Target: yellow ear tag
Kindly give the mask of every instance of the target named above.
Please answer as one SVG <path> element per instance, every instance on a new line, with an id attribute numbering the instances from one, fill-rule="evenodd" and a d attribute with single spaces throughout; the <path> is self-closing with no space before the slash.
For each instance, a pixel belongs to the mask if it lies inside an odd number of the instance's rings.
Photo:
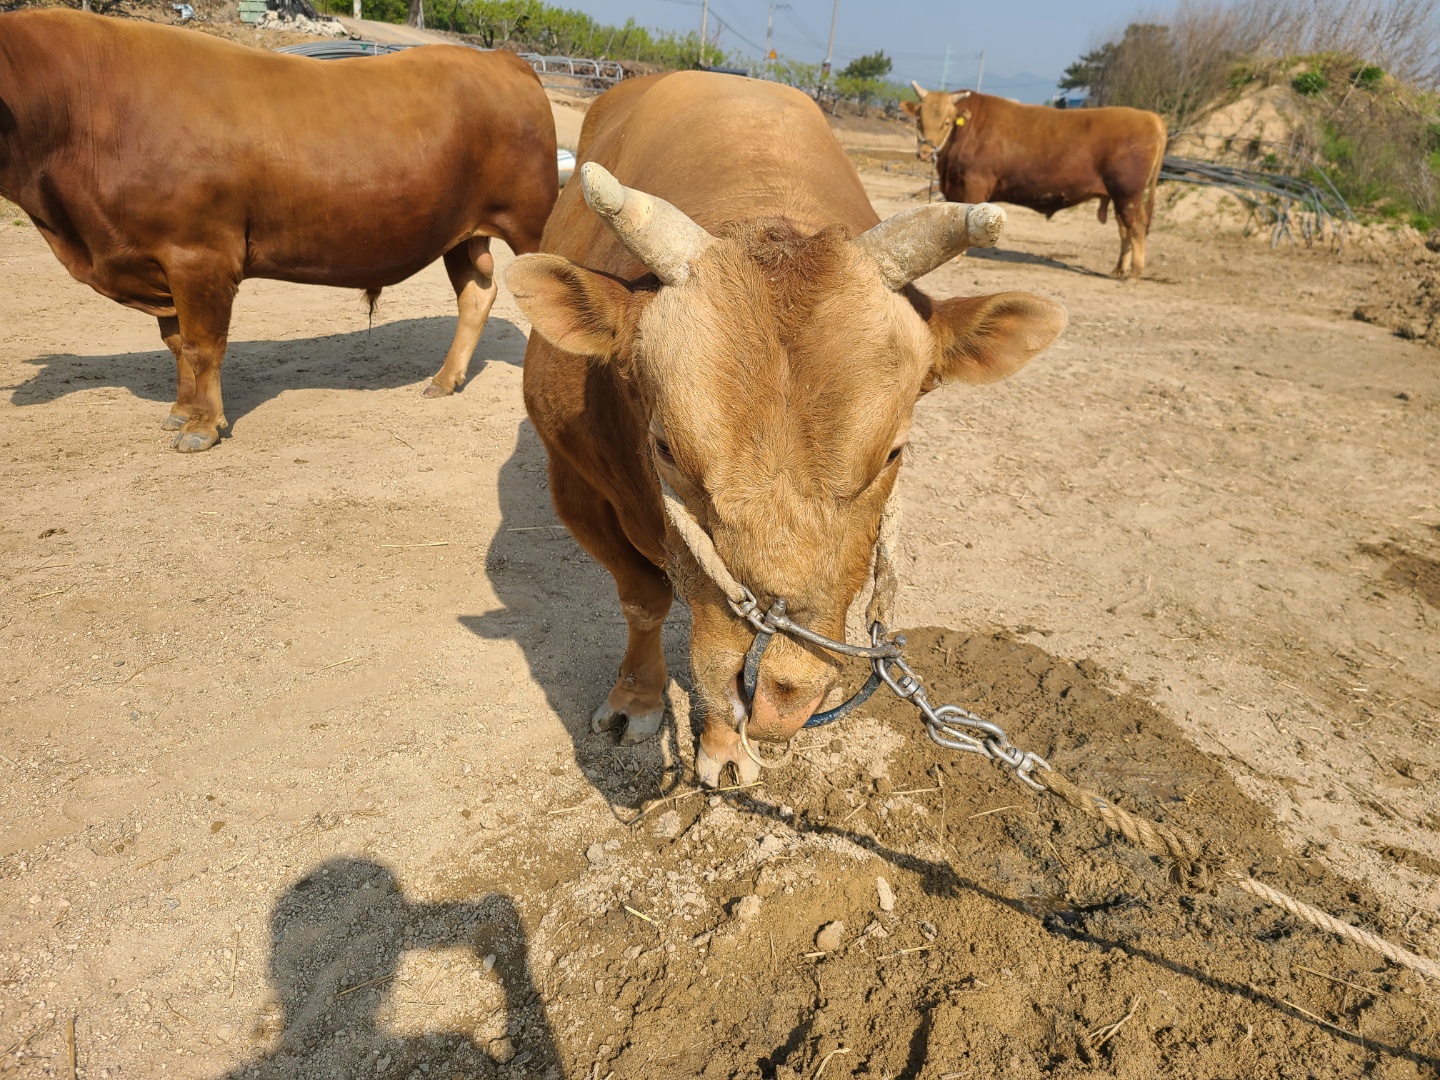
<path id="1" fill-rule="evenodd" d="M 965 122 L 965 118 L 961 117 L 957 117 L 955 121 L 955 126 L 963 126 Z"/>

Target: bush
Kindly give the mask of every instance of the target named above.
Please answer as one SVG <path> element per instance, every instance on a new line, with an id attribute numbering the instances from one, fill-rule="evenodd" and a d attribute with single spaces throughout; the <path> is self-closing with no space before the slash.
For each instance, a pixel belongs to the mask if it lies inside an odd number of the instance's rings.
<path id="1" fill-rule="evenodd" d="M 1372 88 L 1379 84 L 1384 77 L 1384 70 L 1375 64 L 1361 66 L 1355 73 L 1352 81 L 1357 85 Z"/>
<path id="2" fill-rule="evenodd" d="M 1291 84 L 1293 89 L 1303 96 L 1311 97 L 1320 95 L 1328 86 L 1329 82 L 1322 72 L 1315 70 L 1309 70 L 1297 74 L 1292 80 Z"/>

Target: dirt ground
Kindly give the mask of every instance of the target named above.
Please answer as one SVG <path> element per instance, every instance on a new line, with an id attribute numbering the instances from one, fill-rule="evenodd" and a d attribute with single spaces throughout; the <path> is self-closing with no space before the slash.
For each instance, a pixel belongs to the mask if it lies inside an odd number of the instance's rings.
<path id="1" fill-rule="evenodd" d="M 667 626 L 675 719 L 659 741 L 629 749 L 589 732 L 587 717 L 609 685 L 625 639 L 610 581 L 554 523 L 540 449 L 519 398 L 526 323 L 503 289 L 463 394 L 439 402 L 419 397 L 450 341 L 454 302 L 438 266 L 384 294 L 373 328 L 354 294 L 256 280 L 241 289 L 225 378 L 231 434 L 210 453 L 180 456 L 159 428 L 173 394 L 174 368 L 153 324 L 69 280 L 31 226 L 0 227 L 0 567 L 0 1076 L 69 1076 L 94 1077 L 890 1077 L 1415 1077 L 1440 1075 L 1437 989 L 1224 887 L 1215 897 L 1172 892 L 1162 867 L 983 763 L 930 745 L 910 709 L 879 697 L 854 720 L 801 738 L 795 763 L 744 792 L 694 793 L 683 610 Z M 978 709 L 1072 776 L 1136 810 L 1217 840 L 1264 880 L 1431 956 L 1440 956 L 1440 791 L 1434 781 L 1440 705 L 1440 358 L 1351 315 L 1393 271 L 1376 261 L 1284 250 L 1159 222 L 1145 282 L 1110 281 L 1118 237 L 1084 208 L 1046 220 L 1016 209 L 998 251 L 956 260 L 922 282 L 939 296 L 1024 288 L 1065 302 L 1072 324 L 1059 344 L 1006 384 L 941 390 L 922 402 L 901 483 L 906 538 L 900 607 L 933 699 Z M 865 175 L 882 213 L 899 211 L 922 180 L 877 162 Z"/>

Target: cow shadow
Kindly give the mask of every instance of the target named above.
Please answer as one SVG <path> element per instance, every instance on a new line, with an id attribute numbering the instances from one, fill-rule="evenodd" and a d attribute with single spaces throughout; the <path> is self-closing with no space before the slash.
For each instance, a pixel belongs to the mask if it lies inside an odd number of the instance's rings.
<path id="1" fill-rule="evenodd" d="M 688 761 L 695 731 L 689 711 L 677 722 L 669 712 L 659 735 L 634 747 L 619 746 L 617 733 L 592 733 L 589 719 L 614 682 L 626 643 L 626 627 L 611 575 L 582 550 L 556 518 L 548 491 L 545 451 L 532 425 L 526 420 L 519 426 L 515 449 L 499 472 L 497 496 L 502 518 L 488 549 L 486 572 L 502 607 L 486 613 L 458 615 L 460 624 L 484 640 L 514 640 L 523 650 L 531 677 L 541 688 L 572 739 L 577 766 L 613 807 L 637 808 L 671 789 L 678 778 L 682 760 Z M 667 663 L 676 686 L 688 694 L 688 610 L 677 601 L 663 632 Z"/>
<path id="2" fill-rule="evenodd" d="M 555 1080 L 564 1073 L 545 1010 L 533 982 L 524 928 L 511 898 L 498 892 L 465 902 L 412 903 L 402 894 L 390 869 L 366 859 L 335 858 L 290 885 L 272 909 L 270 972 L 279 1012 L 268 1012 L 253 1034 L 270 1045 L 263 1056 L 235 1067 L 224 1080 L 309 1080 L 319 1076 L 371 1077 L 393 1080 L 415 1076 L 481 1078 L 527 1075 Z M 469 976 L 498 984 L 498 993 L 481 990 L 464 1004 L 467 1017 L 483 1013 L 490 998 L 498 1007 L 489 1018 L 475 1022 L 480 1038 L 456 1029 L 406 1035 L 386 1028 L 383 1014 L 388 1001 L 400 992 L 400 960 L 406 950 L 458 948 L 470 951 Z M 405 987 L 406 996 L 454 998 L 443 982 L 457 977 L 447 967 L 426 987 Z"/>
<path id="3" fill-rule="evenodd" d="M 440 367 L 455 332 L 455 316 L 430 316 L 377 324 L 372 327 L 305 338 L 229 342 L 223 369 L 225 413 L 232 424 L 285 391 L 310 389 L 385 390 L 426 383 Z M 137 397 L 169 406 L 175 399 L 176 363 L 156 334 L 157 350 L 106 355 L 48 354 L 26 361 L 38 370 L 10 390 L 10 403 L 20 407 L 50 403 L 78 391 L 107 387 L 126 389 Z M 472 381 L 489 361 L 521 365 L 527 339 L 513 322 L 491 315 L 468 373 Z M 157 425 L 166 413 L 156 411 Z"/>
<path id="4" fill-rule="evenodd" d="M 1055 258 L 1011 249 L 989 248 L 971 248 L 965 252 L 965 257 L 1010 264 L 1035 266 L 1063 271 L 1084 276 L 1109 279 L 1110 275 L 1084 267 L 1065 262 Z"/>

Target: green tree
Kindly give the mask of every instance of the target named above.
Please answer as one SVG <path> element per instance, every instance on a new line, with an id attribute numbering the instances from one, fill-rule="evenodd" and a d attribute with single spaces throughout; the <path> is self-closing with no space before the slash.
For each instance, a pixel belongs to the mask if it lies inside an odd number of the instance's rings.
<path id="1" fill-rule="evenodd" d="M 878 80 L 889 74 L 893 66 L 892 60 L 881 50 L 860 57 L 852 61 L 839 75 L 845 78 L 859 80 Z"/>
<path id="2" fill-rule="evenodd" d="M 1081 56 L 1078 60 L 1067 67 L 1058 84 L 1059 88 L 1067 90 L 1086 89 L 1096 90 L 1104 81 L 1104 73 L 1114 62 L 1118 46 L 1112 42 Z"/>

